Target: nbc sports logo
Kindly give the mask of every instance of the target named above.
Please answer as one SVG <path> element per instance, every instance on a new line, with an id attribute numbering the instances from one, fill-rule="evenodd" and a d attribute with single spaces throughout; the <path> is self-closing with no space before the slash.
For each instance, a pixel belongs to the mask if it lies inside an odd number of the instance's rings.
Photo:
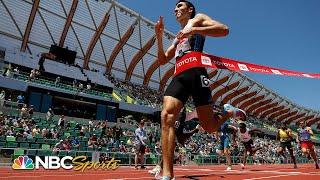
<path id="1" fill-rule="evenodd" d="M 13 163 L 12 168 L 17 170 L 17 169 L 21 170 L 19 169 L 26 170 L 30 170 L 34 169 L 34 167 L 33 160 L 31 159 L 27 156 L 19 156 L 19 157 L 15 159 Z"/>
<path id="2" fill-rule="evenodd" d="M 242 64 L 238 63 L 238 66 L 240 70 L 245 71 L 249 71 L 248 67 L 244 64 Z"/>

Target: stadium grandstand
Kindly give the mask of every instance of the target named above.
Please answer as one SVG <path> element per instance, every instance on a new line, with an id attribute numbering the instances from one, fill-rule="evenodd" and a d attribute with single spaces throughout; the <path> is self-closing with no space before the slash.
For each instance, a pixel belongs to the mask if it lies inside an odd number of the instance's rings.
<path id="1" fill-rule="evenodd" d="M 134 166 L 134 134 L 140 120 L 147 119 L 146 128 L 148 136 L 148 144 L 144 161 L 148 165 L 156 165 L 160 159 L 160 115 L 163 93 L 173 77 L 175 66 L 175 60 L 160 66 L 157 59 L 157 48 L 153 22 L 127 7 L 113 0 L 0 0 L 0 143 L 0 166 L 9 167 L 17 157 L 26 155 L 31 158 L 49 156 L 87 156 L 91 161 L 112 157 L 121 160 L 121 166 Z M 211 82 L 210 86 L 215 111 L 221 111 L 224 104 L 230 104 L 246 111 L 249 117 L 246 123 L 250 128 L 260 129 L 263 133 L 256 136 L 254 142 L 263 148 L 254 159 L 248 159 L 249 164 L 286 164 L 292 161 L 277 155 L 278 142 L 274 141 L 278 128 L 284 123 L 289 124 L 295 137 L 299 122 L 306 122 L 316 134 L 311 138 L 318 148 L 320 144 L 320 136 L 319 131 L 320 113 L 297 104 L 241 73 L 222 69 L 208 69 Z M 185 145 L 178 148 L 177 164 L 197 166 L 202 165 L 219 165 L 225 163 L 225 158 L 218 156 L 215 150 L 218 142 L 213 134 L 203 133 L 196 133 Z M 193 129 L 199 123 L 193 119 L 194 107 L 191 99 L 187 104 L 187 130 Z M 232 159 L 234 164 L 239 163 L 242 155 L 243 146 L 239 144 L 232 149 Z M 104 177 L 100 174 L 97 178 L 123 178 L 129 171 L 120 169 L 118 175 L 116 170 L 111 176 L 106 173 Z M 168 48 L 175 37 L 175 33 L 165 30 L 164 48 Z M 310 163 L 307 158 L 301 156 L 301 150 L 295 149 L 298 163 Z M 0 175 L 9 172 L 18 178 L 19 174 L 13 170 L 0 169 Z M 55 177 L 55 171 L 48 172 L 48 177 Z M 316 147 L 319 158 L 320 151 Z M 199 166 L 202 170 L 206 166 Z M 59 173 L 59 177 L 66 177 Z M 294 142 L 294 147 L 299 146 Z"/>

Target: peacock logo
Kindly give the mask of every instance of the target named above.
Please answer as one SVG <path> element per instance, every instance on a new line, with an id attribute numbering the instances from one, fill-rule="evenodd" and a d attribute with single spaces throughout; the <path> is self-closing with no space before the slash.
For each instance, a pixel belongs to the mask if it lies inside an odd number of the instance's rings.
<path id="1" fill-rule="evenodd" d="M 21 169 L 25 170 L 29 170 L 34 169 L 34 167 L 33 160 L 27 156 L 20 156 L 14 160 L 12 167 L 13 169 L 17 169 L 21 170 Z"/>

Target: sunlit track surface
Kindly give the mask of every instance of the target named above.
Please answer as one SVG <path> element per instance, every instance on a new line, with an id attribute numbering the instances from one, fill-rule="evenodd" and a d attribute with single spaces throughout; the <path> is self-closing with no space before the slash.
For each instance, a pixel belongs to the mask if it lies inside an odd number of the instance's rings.
<path id="1" fill-rule="evenodd" d="M 231 171 L 225 171 L 226 167 L 221 165 L 219 166 L 176 166 L 175 171 L 176 179 L 197 179 L 201 180 L 214 179 L 245 179 L 249 180 L 270 179 L 297 179 L 301 180 L 314 179 L 320 179 L 320 170 L 315 169 L 314 164 L 300 164 L 298 169 L 293 169 L 293 165 L 252 165 L 248 166 L 243 171 L 239 166 L 235 165 Z M 101 171 L 103 170 L 89 170 L 84 172 L 80 172 L 71 170 L 13 170 L 9 168 L 0 168 L 0 179 L 36 179 L 55 180 L 57 179 L 66 180 L 64 179 L 73 180 L 97 179 L 102 180 L 122 179 L 127 180 L 152 179 L 156 179 L 147 172 L 150 168 L 146 170 L 136 170 L 131 167 L 121 167 L 115 171 L 109 170 Z"/>

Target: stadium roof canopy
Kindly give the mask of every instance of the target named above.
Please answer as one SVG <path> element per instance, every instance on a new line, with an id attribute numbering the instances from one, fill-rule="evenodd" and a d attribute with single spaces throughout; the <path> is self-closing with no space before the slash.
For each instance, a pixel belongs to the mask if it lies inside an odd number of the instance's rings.
<path id="1" fill-rule="evenodd" d="M 0 0 L 0 34 L 1 46 L 12 48 L 36 55 L 42 52 L 47 52 L 52 44 L 56 44 L 62 47 L 66 47 L 77 52 L 76 63 L 85 68 L 93 68 L 103 72 L 111 72 L 115 77 L 139 84 L 143 84 L 155 89 L 163 90 L 171 80 L 174 69 L 174 59 L 163 66 L 159 66 L 156 56 L 157 52 L 153 22 L 115 1 L 109 0 L 42 0 Z M 261 118 L 269 118 L 281 121 L 298 122 L 306 119 L 311 125 L 320 120 L 320 113 L 300 106 L 281 96 L 242 74 L 225 70 L 208 70 L 212 81 L 211 88 L 214 101 L 219 105 L 229 103 L 242 108 L 251 114 Z M 168 48 L 174 38 L 173 33 L 165 30 L 164 47 Z"/>

